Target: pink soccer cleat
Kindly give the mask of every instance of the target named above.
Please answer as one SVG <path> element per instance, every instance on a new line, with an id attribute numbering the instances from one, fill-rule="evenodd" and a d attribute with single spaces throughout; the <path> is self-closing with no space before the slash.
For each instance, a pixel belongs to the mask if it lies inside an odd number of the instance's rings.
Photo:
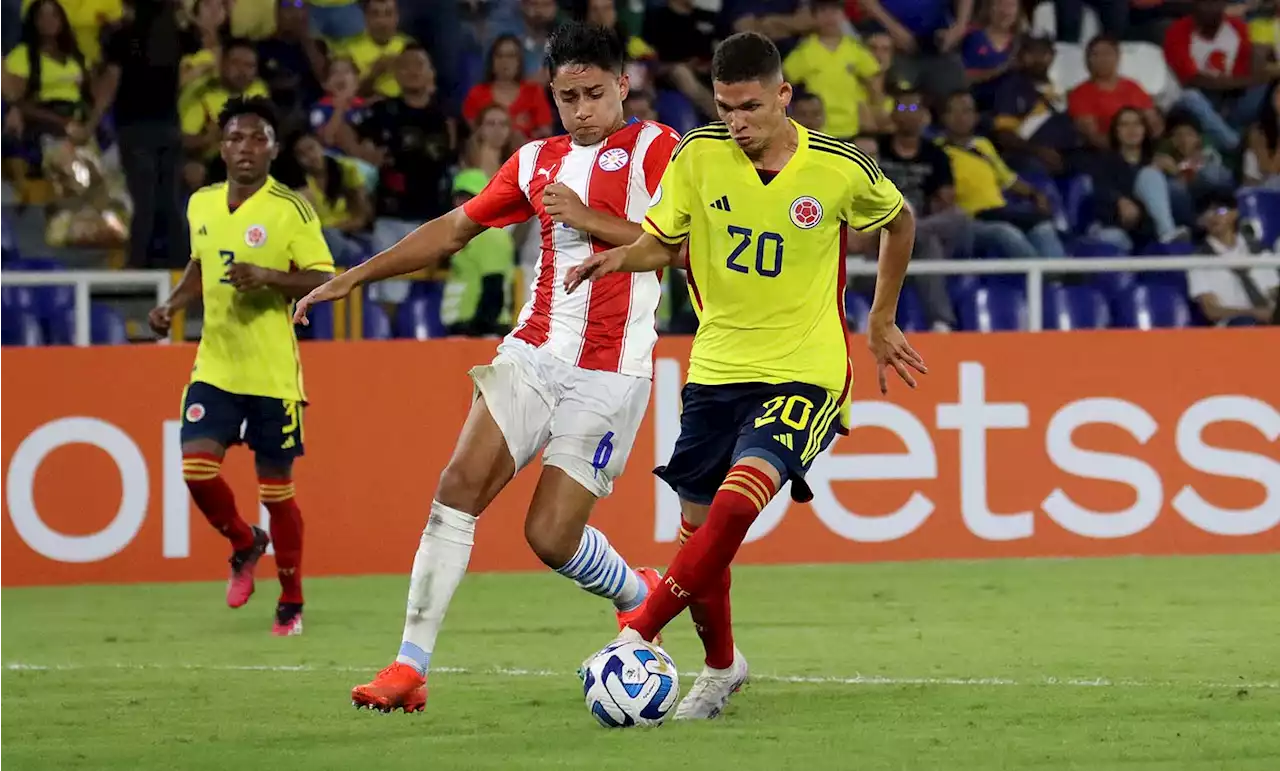
<path id="1" fill-rule="evenodd" d="M 226 600 L 229 607 L 238 608 L 246 604 L 255 590 L 254 571 L 256 565 L 265 552 L 270 541 L 266 532 L 256 526 L 252 528 L 254 533 L 254 542 L 251 547 L 234 553 L 230 559 L 231 573 L 227 588 Z"/>
<path id="2" fill-rule="evenodd" d="M 273 624 L 272 632 L 273 636 L 297 636 L 303 633 L 303 620 L 302 603 L 280 603 L 277 607 L 275 620 Z"/>

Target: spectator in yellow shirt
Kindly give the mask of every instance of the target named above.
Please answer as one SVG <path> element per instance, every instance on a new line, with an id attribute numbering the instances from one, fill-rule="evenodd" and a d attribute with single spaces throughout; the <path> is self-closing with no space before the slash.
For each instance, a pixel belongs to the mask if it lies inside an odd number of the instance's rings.
<path id="1" fill-rule="evenodd" d="M 101 36 L 104 29 L 121 20 L 123 13 L 122 0 L 65 0 L 61 5 L 75 39 L 87 65 L 91 68 L 101 59 Z M 38 0 L 24 0 L 22 7 L 25 14 Z"/>
<path id="2" fill-rule="evenodd" d="M 55 0 L 35 0 L 24 16 L 20 43 L 3 59 L 3 98 L 11 106 L 6 117 L 6 132 L 25 136 L 30 141 L 43 135 L 70 136 L 78 142 L 89 139 L 82 123 L 88 116 L 88 105 L 85 95 L 87 67 L 62 6 Z"/>
<path id="3" fill-rule="evenodd" d="M 252 43 L 242 40 L 230 40 L 222 48 L 218 79 L 204 87 L 181 107 L 180 116 L 184 149 L 189 160 L 183 175 L 192 190 L 203 186 L 209 177 L 207 165 L 211 162 L 221 162 L 217 152 L 221 134 L 217 116 L 232 97 L 268 96 L 269 92 L 265 84 L 258 77 L 256 50 Z"/>
<path id="4" fill-rule="evenodd" d="M 326 154 L 322 145 L 316 135 L 308 133 L 299 138 L 294 146 L 294 155 L 306 178 L 305 196 L 312 202 L 320 219 L 323 234 L 337 265 L 354 265 L 370 250 L 356 238 L 357 234 L 368 230 L 372 217 L 372 209 L 361 171 L 355 162 L 349 159 Z"/>
<path id="5" fill-rule="evenodd" d="M 815 0 L 813 7 L 816 32 L 806 37 L 787 57 L 784 63 L 784 73 L 789 81 L 803 86 L 822 100 L 826 115 L 826 132 L 840 138 L 850 139 L 859 134 L 862 126 L 872 124 L 869 114 L 870 103 L 884 99 L 874 82 L 880 71 L 879 64 L 867 48 L 843 31 L 844 5 L 841 0 Z"/>
<path id="6" fill-rule="evenodd" d="M 352 60 L 361 74 L 360 94 L 371 97 L 397 97 L 402 93 L 394 75 L 394 67 L 397 57 L 412 39 L 399 32 L 399 13 L 395 0 L 366 0 L 364 7 L 365 32 L 350 40 L 341 47 L 341 52 Z"/>

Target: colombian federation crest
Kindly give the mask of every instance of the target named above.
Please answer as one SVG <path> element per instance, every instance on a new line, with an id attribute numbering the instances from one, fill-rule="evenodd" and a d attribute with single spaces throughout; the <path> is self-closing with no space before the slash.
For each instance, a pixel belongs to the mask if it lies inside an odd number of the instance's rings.
<path id="1" fill-rule="evenodd" d="M 601 153 L 597 162 L 600 169 L 604 171 L 610 172 L 619 170 L 626 166 L 629 160 L 629 154 L 624 148 L 611 148 Z"/>
<path id="2" fill-rule="evenodd" d="M 823 214 L 822 206 L 815 198 L 808 196 L 802 196 L 793 201 L 790 208 L 790 219 L 796 227 L 806 230 L 813 228 L 821 222 Z"/>
<path id="3" fill-rule="evenodd" d="M 192 403 L 187 408 L 185 414 L 187 422 L 192 423 L 199 422 L 205 416 L 206 412 L 204 406 L 200 403 Z"/>
<path id="4" fill-rule="evenodd" d="M 249 247 L 256 248 L 260 247 L 265 244 L 267 237 L 267 232 L 264 226 L 260 225 L 251 225 L 245 232 L 244 238 L 245 242 Z"/>

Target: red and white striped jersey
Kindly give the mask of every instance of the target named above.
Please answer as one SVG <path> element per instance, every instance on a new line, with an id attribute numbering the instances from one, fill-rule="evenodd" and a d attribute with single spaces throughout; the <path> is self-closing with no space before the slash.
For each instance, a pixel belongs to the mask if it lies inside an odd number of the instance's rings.
<path id="1" fill-rule="evenodd" d="M 584 285 L 571 295 L 563 291 L 564 274 L 592 254 L 614 246 L 550 219 L 541 203 L 543 188 L 557 181 L 572 189 L 590 208 L 635 222 L 642 221 L 680 136 L 674 130 L 655 122 L 635 121 L 593 146 L 576 146 L 568 135 L 530 142 L 511 157 L 479 195 L 463 205 L 466 215 L 478 224 L 498 228 L 537 217 L 541 230 L 541 248 L 527 301 L 510 336 L 549 350 L 557 358 L 585 369 L 611 371 L 648 378 L 652 372 L 652 350 L 657 338 L 655 316 L 660 297 L 660 281 L 656 273 L 614 274 Z"/>

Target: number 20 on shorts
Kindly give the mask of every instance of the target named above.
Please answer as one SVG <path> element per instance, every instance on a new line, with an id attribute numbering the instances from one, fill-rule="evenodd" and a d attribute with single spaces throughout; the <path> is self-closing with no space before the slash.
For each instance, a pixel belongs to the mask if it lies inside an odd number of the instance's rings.
<path id="1" fill-rule="evenodd" d="M 756 234 L 749 228 L 729 224 L 727 228 L 729 234 L 740 239 L 732 252 L 727 258 L 726 265 L 729 269 L 740 273 L 751 274 L 751 267 L 739 261 L 755 241 L 755 271 L 758 275 L 771 278 L 779 275 L 782 269 L 784 248 L 782 235 L 774 232 L 762 231 Z"/>
<path id="2" fill-rule="evenodd" d="M 785 425 L 797 431 L 803 430 L 808 424 L 811 417 L 814 405 L 809 399 L 799 395 L 786 396 L 778 395 L 764 402 L 766 412 L 754 421 L 755 429 L 774 422 L 780 418 Z"/>

